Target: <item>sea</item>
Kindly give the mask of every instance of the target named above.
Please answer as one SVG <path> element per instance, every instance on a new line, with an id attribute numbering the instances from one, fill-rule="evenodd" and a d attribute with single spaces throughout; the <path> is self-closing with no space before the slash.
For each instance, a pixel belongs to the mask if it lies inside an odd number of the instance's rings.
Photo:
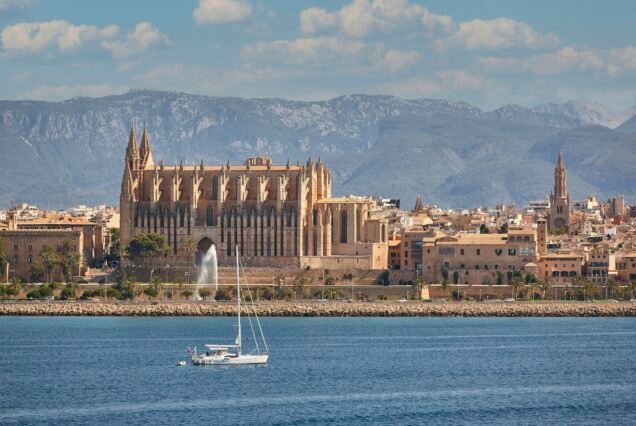
<path id="1" fill-rule="evenodd" d="M 262 318 L 262 323 L 271 356 L 267 366 L 178 367 L 176 361 L 190 359 L 186 348 L 202 348 L 205 343 L 232 343 L 235 332 L 235 318 L 51 317 L 0 317 L 0 424 L 67 425 L 235 425 L 302 425 L 307 424 L 378 425 L 457 424 L 586 425 L 590 424 L 636 425 L 636 318 Z M 246 323 L 247 346 L 255 343 Z"/>

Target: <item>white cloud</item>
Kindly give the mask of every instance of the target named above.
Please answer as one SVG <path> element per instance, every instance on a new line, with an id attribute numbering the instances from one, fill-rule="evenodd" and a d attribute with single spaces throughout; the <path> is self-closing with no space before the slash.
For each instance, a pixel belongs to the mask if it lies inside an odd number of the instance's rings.
<path id="1" fill-rule="evenodd" d="M 580 50 L 570 47 L 565 47 L 554 52 L 542 54 L 533 55 L 526 57 L 509 57 L 505 58 L 493 57 L 482 57 L 479 60 L 487 71 L 501 71 L 513 73 L 529 73 L 543 75 L 557 74 L 574 70 L 580 71 L 599 70 L 606 70 L 607 64 L 600 51 L 592 49 L 584 50 Z"/>
<path id="2" fill-rule="evenodd" d="M 87 43 L 110 39 L 114 37 L 118 30 L 117 26 L 113 25 L 100 28 L 88 25 L 74 25 L 64 21 L 20 23 L 5 27 L 1 33 L 2 47 L 8 55 L 33 54 L 52 49 L 62 53 L 74 50 Z"/>
<path id="3" fill-rule="evenodd" d="M 427 77 L 417 77 L 404 80 L 394 81 L 387 83 L 380 84 L 375 86 L 376 91 L 380 93 L 396 95 L 404 98 L 411 99 L 419 97 L 430 97 L 438 95 L 441 89 L 438 83 L 432 79 Z"/>
<path id="4" fill-rule="evenodd" d="M 467 73 L 467 71 L 447 70 L 438 72 L 437 71 L 436 75 L 444 85 L 444 86 L 455 89 L 468 90 L 480 90 L 489 87 L 492 83 L 482 77 Z"/>
<path id="5" fill-rule="evenodd" d="M 416 51 L 411 50 L 409 51 L 400 51 L 391 49 L 386 52 L 383 59 L 384 64 L 388 67 L 389 71 L 393 72 L 397 72 L 407 68 L 416 63 L 420 60 L 421 54 Z"/>
<path id="6" fill-rule="evenodd" d="M 155 27 L 147 22 L 139 22 L 133 31 L 127 34 L 126 38 L 121 40 L 106 41 L 102 42 L 102 47 L 110 51 L 116 59 L 123 60 L 142 53 L 151 48 L 155 47 L 166 46 L 171 44 L 170 40 Z"/>
<path id="7" fill-rule="evenodd" d="M 420 5 L 412 4 L 407 0 L 355 0 L 332 13 L 324 9 L 316 8 L 307 9 L 300 14 L 300 30 L 306 34 L 316 34 L 337 28 L 347 36 L 356 37 L 363 37 L 373 33 L 386 33 L 401 32 L 416 29 L 427 32 L 440 31 L 445 34 L 452 29 L 454 24 L 451 17 L 432 13 Z"/>
<path id="8" fill-rule="evenodd" d="M 627 47 L 611 49 L 608 54 L 609 59 L 611 62 L 608 66 L 608 73 L 611 75 L 616 75 L 626 71 L 636 70 L 636 46 L 625 46 Z"/>
<path id="9" fill-rule="evenodd" d="M 18 98 L 34 100 L 45 100 L 50 101 L 63 100 L 78 96 L 95 97 L 99 97 L 114 94 L 121 93 L 127 90 L 127 88 L 121 87 L 111 86 L 107 84 L 99 84 L 95 85 L 41 85 L 21 94 Z"/>
<path id="10" fill-rule="evenodd" d="M 39 0 L 0 0 L 0 12 L 13 9 L 30 9 L 36 6 Z"/>
<path id="11" fill-rule="evenodd" d="M 452 47 L 462 47 L 470 50 L 481 49 L 526 48 L 540 48 L 554 45 L 559 41 L 555 34 L 540 35 L 530 25 L 507 18 L 498 18 L 493 20 L 483 20 L 479 19 L 460 23 L 458 30 L 449 36 L 438 41 L 435 45 L 441 49 Z"/>
<path id="12" fill-rule="evenodd" d="M 636 70 L 636 46 L 629 46 L 607 50 L 599 49 L 579 49 L 567 46 L 553 52 L 532 55 L 525 57 L 480 57 L 479 61 L 486 71 L 501 72 L 513 74 L 520 74 L 527 73 L 541 75 L 552 75 L 575 71 L 580 72 L 596 71 L 604 72 L 611 76 L 616 76 L 623 73 Z"/>
<path id="13" fill-rule="evenodd" d="M 251 4 L 246 0 L 200 0 L 193 13 L 196 22 L 200 25 L 212 23 L 212 24 L 233 22 L 245 20 L 251 15 L 252 11 Z"/>
<path id="14" fill-rule="evenodd" d="M 337 15 L 320 8 L 310 8 L 301 12 L 300 17 L 300 31 L 305 34 L 312 34 L 321 32 L 325 30 L 336 28 L 338 24 L 338 20 Z"/>
<path id="15" fill-rule="evenodd" d="M 373 45 L 355 40 L 345 40 L 334 37 L 318 37 L 314 38 L 299 38 L 295 40 L 281 40 L 270 42 L 261 42 L 243 47 L 243 55 L 248 62 L 266 60 L 276 63 L 283 63 L 318 67 L 329 66 L 335 63 L 340 65 L 357 63 L 361 61 L 376 60 L 382 56 L 383 50 L 382 45 Z"/>

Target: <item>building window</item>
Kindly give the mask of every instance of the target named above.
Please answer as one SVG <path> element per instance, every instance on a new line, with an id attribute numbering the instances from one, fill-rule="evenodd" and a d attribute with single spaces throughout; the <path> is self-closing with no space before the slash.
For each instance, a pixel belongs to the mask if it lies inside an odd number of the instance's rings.
<path id="1" fill-rule="evenodd" d="M 32 257 L 30 254 L 27 258 L 27 263 L 31 264 L 32 262 Z"/>
<path id="2" fill-rule="evenodd" d="M 213 224 L 213 218 L 212 207 L 210 206 L 208 206 L 206 210 L 206 225 L 208 226 L 212 226 Z"/>
<path id="3" fill-rule="evenodd" d="M 408 241 L 405 241 L 405 247 L 408 247 Z"/>
<path id="4" fill-rule="evenodd" d="M 408 257 L 408 251 L 405 251 L 405 258 Z"/>
<path id="5" fill-rule="evenodd" d="M 18 251 L 18 244 L 14 244 L 14 251 Z"/>
<path id="6" fill-rule="evenodd" d="M 464 255 L 464 249 L 462 249 L 464 248 L 460 249 L 460 255 Z"/>
<path id="7" fill-rule="evenodd" d="M 219 184 L 217 175 L 216 177 L 215 175 L 212 180 L 212 200 L 217 201 L 218 199 L 218 184 Z"/>
<path id="8" fill-rule="evenodd" d="M 340 234 L 340 243 L 347 243 L 347 225 L 348 219 L 346 210 L 341 212 Z"/>
<path id="9" fill-rule="evenodd" d="M 476 249 L 476 255 L 478 255 L 479 257 L 480 253 L 480 249 Z"/>
<path id="10" fill-rule="evenodd" d="M 508 249 L 508 255 L 513 256 L 517 255 L 516 254 L 516 249 Z"/>
<path id="11" fill-rule="evenodd" d="M 16 264 L 18 264 L 18 256 L 16 255 L 14 255 L 13 259 L 13 263 Z"/>
<path id="12" fill-rule="evenodd" d="M 28 246 L 28 251 L 31 252 L 33 251 L 33 247 L 30 243 Z"/>

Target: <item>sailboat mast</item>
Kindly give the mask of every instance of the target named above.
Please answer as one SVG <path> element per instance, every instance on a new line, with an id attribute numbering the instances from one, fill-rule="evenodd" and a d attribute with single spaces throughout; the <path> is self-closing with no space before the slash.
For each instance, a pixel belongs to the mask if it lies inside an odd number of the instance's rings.
<path id="1" fill-rule="evenodd" d="M 238 333 L 237 340 L 238 350 L 238 354 L 241 355 L 242 345 L 242 341 L 241 318 L 241 294 L 240 289 L 239 268 L 238 245 L 235 246 L 236 263 L 237 285 L 237 303 Z"/>

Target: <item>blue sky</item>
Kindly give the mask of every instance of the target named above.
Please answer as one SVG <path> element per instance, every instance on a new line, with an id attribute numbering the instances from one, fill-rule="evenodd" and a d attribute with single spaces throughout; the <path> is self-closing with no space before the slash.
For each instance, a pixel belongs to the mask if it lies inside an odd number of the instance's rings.
<path id="1" fill-rule="evenodd" d="M 388 93 L 407 98 L 427 97 L 463 100 L 488 109 L 512 102 L 526 106 L 577 99 L 592 99 L 617 110 L 636 105 L 636 1 L 545 0 L 428 0 L 269 1 L 243 0 L 111 0 L 107 1 L 67 0 L 0 0 L 0 91 L 2 99 L 62 100 L 75 96 L 98 96 L 120 93 L 135 88 L 170 90 L 217 96 L 268 97 L 315 100 L 353 93 Z"/>

